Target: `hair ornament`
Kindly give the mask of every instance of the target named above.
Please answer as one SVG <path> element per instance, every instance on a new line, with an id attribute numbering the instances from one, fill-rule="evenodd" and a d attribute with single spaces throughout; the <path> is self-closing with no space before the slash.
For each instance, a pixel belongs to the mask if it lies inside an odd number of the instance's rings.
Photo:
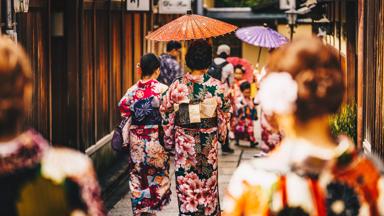
<path id="1" fill-rule="evenodd" d="M 137 63 L 136 67 L 136 71 L 139 76 L 143 75 L 142 74 L 142 71 L 140 63 Z"/>
<path id="2" fill-rule="evenodd" d="M 288 114 L 293 113 L 296 109 L 296 101 L 298 97 L 298 86 L 296 81 L 292 77 L 289 73 L 285 72 L 270 72 L 261 82 L 258 97 L 261 107 L 264 112 L 269 115 L 276 114 Z"/>

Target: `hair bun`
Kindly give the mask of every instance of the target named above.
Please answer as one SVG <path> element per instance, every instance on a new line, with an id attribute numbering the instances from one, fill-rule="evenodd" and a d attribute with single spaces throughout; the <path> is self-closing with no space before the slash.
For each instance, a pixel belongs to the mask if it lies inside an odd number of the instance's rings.
<path id="1" fill-rule="evenodd" d="M 270 71 L 284 71 L 289 72 L 296 81 L 298 86 L 298 94 L 296 115 L 299 120 L 304 122 L 314 117 L 326 114 L 333 114 L 339 109 L 342 103 L 345 89 L 344 84 L 343 72 L 339 60 L 339 56 L 334 48 L 323 44 L 323 42 L 317 38 L 304 38 L 298 39 L 287 45 L 280 48 L 273 53 L 269 62 L 269 67 Z"/>
<path id="2" fill-rule="evenodd" d="M 6 134 L 14 132 L 16 129 L 17 124 L 21 123 L 21 121 L 24 115 L 25 107 L 29 107 L 29 105 L 24 103 L 30 99 L 30 91 L 26 91 L 30 87 L 32 76 L 31 66 L 28 58 L 23 49 L 9 38 L 5 36 L 0 36 L 0 134 Z"/>
<path id="3" fill-rule="evenodd" d="M 199 70 L 206 69 L 211 65 L 212 61 L 212 48 L 210 44 L 206 41 L 201 39 L 202 40 L 197 40 L 193 42 L 192 43 L 189 47 L 185 58 L 187 66 L 191 69 L 194 70 Z"/>

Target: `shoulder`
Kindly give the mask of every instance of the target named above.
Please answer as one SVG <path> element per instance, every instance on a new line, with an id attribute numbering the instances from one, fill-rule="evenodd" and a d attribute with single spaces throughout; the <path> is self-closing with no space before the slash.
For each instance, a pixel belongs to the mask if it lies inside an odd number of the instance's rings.
<path id="1" fill-rule="evenodd" d="M 230 70 L 228 69 L 233 70 L 234 68 L 234 66 L 230 63 L 229 62 L 223 67 L 224 71 L 225 69 Z"/>
<path id="2" fill-rule="evenodd" d="M 226 61 L 225 59 L 221 58 L 217 57 L 219 58 L 214 58 L 213 63 L 218 64 L 220 64 Z"/>
<path id="3" fill-rule="evenodd" d="M 126 96 L 135 91 L 136 89 L 137 91 L 138 85 L 137 87 L 137 83 L 128 88 L 126 92 Z"/>
<path id="4" fill-rule="evenodd" d="M 207 83 L 214 85 L 222 86 L 220 85 L 222 85 L 221 81 L 215 78 L 208 74 L 206 75 L 209 76 L 209 80 L 208 78 Z"/>
<path id="5" fill-rule="evenodd" d="M 264 163 L 258 159 L 254 161 L 241 164 L 236 170 L 233 175 L 228 188 L 228 192 L 233 196 L 238 197 L 245 192 L 247 186 L 258 186 L 262 188 L 269 188 L 273 186 L 279 179 L 279 175 L 273 172 L 270 172 L 260 168 L 255 167 L 254 163 L 257 161 L 258 162 Z"/>
<path id="6" fill-rule="evenodd" d="M 50 148 L 44 155 L 41 162 L 41 172 L 43 176 L 57 183 L 63 182 L 66 178 L 77 179 L 87 178 L 91 177 L 95 177 L 92 161 L 85 155 L 77 151 L 72 150 L 67 148 Z"/>
<path id="7" fill-rule="evenodd" d="M 168 86 L 159 82 L 158 81 L 155 85 L 155 87 L 154 91 L 159 94 L 162 94 L 168 90 Z"/>
<path id="8" fill-rule="evenodd" d="M 164 60 L 164 59 L 168 58 L 168 54 L 164 53 L 163 53 L 159 55 L 160 60 Z"/>
<path id="9" fill-rule="evenodd" d="M 181 83 L 182 85 L 185 75 L 180 76 L 176 77 L 169 87 L 169 89 L 172 89 L 177 88 Z"/>
<path id="10" fill-rule="evenodd" d="M 216 89 L 216 93 L 221 94 L 225 94 L 226 90 L 226 87 L 220 80 L 216 79 L 207 74 L 207 76 L 209 76 L 209 79 L 204 83 L 208 86 L 215 87 Z"/>
<path id="11" fill-rule="evenodd" d="M 160 60 L 164 63 L 177 63 L 177 60 L 172 57 L 168 54 L 164 54 L 160 55 Z"/>
<path id="12" fill-rule="evenodd" d="M 337 148 L 337 155 L 339 155 L 336 160 L 336 165 L 335 169 L 339 170 L 340 169 L 361 169 L 365 171 L 368 169 L 380 175 L 384 175 L 384 168 L 383 163 L 378 156 L 372 153 L 363 153 L 357 151 L 354 143 L 351 138 L 342 135 L 338 137 L 339 144 Z"/>

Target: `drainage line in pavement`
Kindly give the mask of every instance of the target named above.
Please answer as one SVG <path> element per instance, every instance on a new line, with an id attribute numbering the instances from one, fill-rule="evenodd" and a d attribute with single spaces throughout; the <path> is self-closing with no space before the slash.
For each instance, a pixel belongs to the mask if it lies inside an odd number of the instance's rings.
<path id="1" fill-rule="evenodd" d="M 241 161 L 244 150 L 241 150 L 241 152 L 238 160 L 237 167 L 239 166 Z"/>

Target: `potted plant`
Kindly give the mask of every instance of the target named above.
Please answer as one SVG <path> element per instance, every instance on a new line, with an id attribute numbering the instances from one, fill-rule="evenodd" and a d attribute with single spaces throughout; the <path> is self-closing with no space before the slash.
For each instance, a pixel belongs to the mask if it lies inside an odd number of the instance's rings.
<path id="1" fill-rule="evenodd" d="M 332 134 L 336 137 L 340 135 L 346 135 L 353 139 L 353 140 L 356 145 L 357 141 L 357 108 L 356 104 L 347 104 L 342 106 L 341 110 L 330 118 L 330 126 Z"/>

